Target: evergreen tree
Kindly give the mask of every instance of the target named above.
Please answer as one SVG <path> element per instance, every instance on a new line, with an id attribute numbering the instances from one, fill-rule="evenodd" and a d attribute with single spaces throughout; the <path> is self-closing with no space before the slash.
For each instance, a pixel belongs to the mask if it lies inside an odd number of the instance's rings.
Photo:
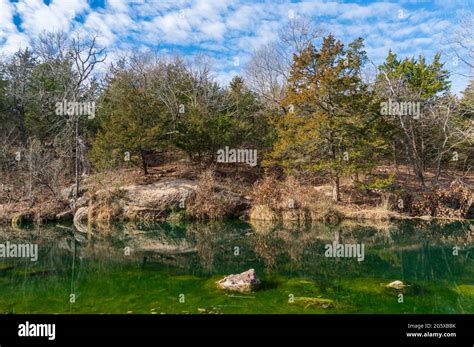
<path id="1" fill-rule="evenodd" d="M 98 116 L 100 120 L 100 128 L 94 140 L 91 156 L 97 167 L 101 169 L 109 168 L 123 163 L 129 159 L 131 163 L 140 163 L 144 174 L 148 173 L 146 156 L 147 152 L 163 148 L 167 145 L 165 136 L 167 120 L 164 114 L 162 106 L 154 96 L 134 79 L 127 71 L 121 74 L 115 78 L 106 90 L 100 101 Z"/>
<path id="2" fill-rule="evenodd" d="M 366 59 L 362 39 L 357 39 L 346 47 L 330 35 L 325 37 L 320 50 L 310 45 L 298 55 L 294 56 L 289 83 L 288 95 L 284 102 L 285 109 L 289 110 L 277 125 L 277 139 L 268 163 L 280 164 L 290 170 L 311 171 L 331 179 L 333 186 L 333 199 L 337 201 L 340 197 L 340 180 L 351 173 L 365 170 L 373 165 L 379 151 L 384 145 L 383 140 L 378 137 L 370 116 L 375 112 L 371 94 L 361 77 L 361 71 Z"/>

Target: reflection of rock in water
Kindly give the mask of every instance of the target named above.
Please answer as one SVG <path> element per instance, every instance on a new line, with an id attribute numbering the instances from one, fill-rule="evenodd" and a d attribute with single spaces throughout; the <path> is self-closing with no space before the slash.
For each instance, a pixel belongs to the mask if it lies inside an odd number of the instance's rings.
<path id="1" fill-rule="evenodd" d="M 135 252 L 155 253 L 165 255 L 177 255 L 193 253 L 197 252 L 196 245 L 186 238 L 172 238 L 162 234 L 150 236 L 148 235 L 135 235 L 128 241 L 127 246 L 131 248 Z"/>

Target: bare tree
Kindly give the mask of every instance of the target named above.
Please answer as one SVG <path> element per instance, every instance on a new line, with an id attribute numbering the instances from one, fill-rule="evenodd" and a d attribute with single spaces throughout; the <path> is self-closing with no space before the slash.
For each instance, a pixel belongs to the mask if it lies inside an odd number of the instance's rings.
<path id="1" fill-rule="evenodd" d="M 275 42 L 268 43 L 255 51 L 245 69 L 245 78 L 251 89 L 259 95 L 264 100 L 272 106 L 277 107 L 283 112 L 287 111 L 281 105 L 281 100 L 285 97 L 286 85 L 289 76 L 293 55 L 300 53 L 309 45 L 322 36 L 322 30 L 308 19 L 304 18 L 296 18 L 289 21 L 286 26 L 281 29 L 279 33 L 279 39 Z"/>
<path id="2" fill-rule="evenodd" d="M 55 80 L 60 82 L 62 89 L 59 95 L 50 96 L 46 90 L 39 89 L 40 106 L 50 109 L 42 110 L 45 114 L 50 113 L 53 104 L 66 100 L 72 102 L 81 101 L 89 94 L 93 78 L 93 72 L 98 64 L 107 60 L 103 49 L 99 49 L 97 43 L 97 35 L 82 37 L 77 33 L 70 40 L 64 32 L 44 33 L 37 39 L 32 42 L 33 50 L 41 62 L 48 67 L 48 71 Z M 83 154 L 80 150 L 80 144 L 84 142 L 80 137 L 79 127 L 80 121 L 80 114 L 67 114 L 62 117 L 56 118 L 50 129 L 51 133 L 55 134 L 55 138 L 69 139 L 74 138 L 74 143 L 67 141 L 74 149 L 76 199 L 78 195 L 80 178 L 80 161 L 84 162 Z"/>
<path id="3" fill-rule="evenodd" d="M 456 57 L 470 69 L 469 77 L 474 78 L 473 72 L 474 70 L 474 14 L 471 10 L 462 17 L 459 23 L 458 28 L 455 32 L 454 36 L 451 38 L 449 40 L 451 47 Z"/>
<path id="4" fill-rule="evenodd" d="M 436 133 L 431 133 L 431 143 L 433 150 L 433 163 L 436 171 L 435 182 L 437 183 L 441 174 L 442 168 L 443 160 L 452 160 L 457 161 L 457 155 L 456 148 L 463 144 L 473 145 L 474 128 L 467 123 L 463 118 L 462 108 L 458 99 L 454 96 L 449 94 L 427 107 L 426 116 L 432 124 L 432 129 L 436 129 Z"/>

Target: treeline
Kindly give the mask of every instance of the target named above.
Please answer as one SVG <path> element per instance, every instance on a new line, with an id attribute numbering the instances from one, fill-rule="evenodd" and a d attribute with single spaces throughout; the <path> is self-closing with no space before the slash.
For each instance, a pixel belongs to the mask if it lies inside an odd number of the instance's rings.
<path id="1" fill-rule="evenodd" d="M 473 162 L 474 81 L 460 97 L 450 93 L 450 77 L 439 53 L 430 62 L 423 56 L 401 59 L 392 51 L 381 65 L 375 67 L 364 50 L 364 40 L 360 38 L 346 45 L 332 35 L 323 35 L 307 21 L 292 21 L 280 34 L 280 40 L 255 51 L 242 76 L 235 77 L 227 87 L 219 85 L 213 75 L 210 61 L 201 55 L 190 62 L 182 58 L 143 53 L 124 58 L 106 67 L 106 52 L 98 48 L 94 37 L 68 37 L 64 34 L 47 34 L 32 42 L 31 46 L 0 61 L 0 168 L 5 180 L 21 173 L 24 181 L 21 187 L 33 203 L 35 190 L 43 189 L 56 196 L 62 184 L 72 178 L 95 171 L 109 170 L 126 165 L 138 165 L 146 175 L 148 171 L 147 154 L 180 149 L 194 162 L 205 164 L 216 163 L 216 152 L 223 147 L 258 150 L 259 166 L 278 168 L 313 179 L 329 179 L 333 185 L 333 198 L 338 201 L 340 180 L 350 176 L 356 181 L 379 164 L 409 165 L 422 187 L 426 184 L 426 172 L 433 171 L 436 183 L 444 171 L 455 170 L 462 175 L 468 174 Z M 93 113 L 58 112 L 58 103 L 94 103 Z M 384 177 L 368 183 L 383 189 L 391 183 L 390 178 Z"/>
<path id="2" fill-rule="evenodd" d="M 236 76 L 226 88 L 220 87 L 211 76 L 210 67 L 205 60 L 198 60 L 188 66 L 181 58 L 159 59 L 152 55 L 142 55 L 122 61 L 111 67 L 107 76 L 106 86 L 98 99 L 99 111 L 96 132 L 91 136 L 92 142 L 91 158 L 98 168 L 107 169 L 124 163 L 124 154 L 131 154 L 129 159 L 140 164 L 147 174 L 146 152 L 163 151 L 175 147 L 185 152 L 192 161 L 206 163 L 215 161 L 216 152 L 223 147 L 264 149 L 271 145 L 270 136 L 271 131 L 265 110 L 257 95 L 249 90 L 242 78 Z"/>

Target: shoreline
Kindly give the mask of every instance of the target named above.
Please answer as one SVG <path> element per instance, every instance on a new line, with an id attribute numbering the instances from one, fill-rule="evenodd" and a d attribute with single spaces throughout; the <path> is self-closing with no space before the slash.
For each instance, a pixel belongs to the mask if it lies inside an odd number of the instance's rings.
<path id="1" fill-rule="evenodd" d="M 345 215 L 339 211 L 341 220 L 334 224 L 325 222 L 317 218 L 300 220 L 299 219 L 281 218 L 274 220 L 252 218 L 228 217 L 221 220 L 235 221 L 239 220 L 248 223 L 256 222 L 259 223 L 286 223 L 290 222 L 301 223 L 322 222 L 329 225 L 337 225 L 345 221 L 356 222 L 394 222 L 406 220 L 433 221 L 447 221 L 474 222 L 474 218 L 450 217 L 438 216 L 440 217 L 426 215 L 416 216 L 412 216 L 391 211 L 386 211 L 391 215 L 385 218 L 369 217 L 370 213 L 377 210 L 376 206 L 374 209 L 365 209 L 361 211 L 356 209 L 344 209 L 344 212 L 351 212 L 355 214 L 362 212 L 360 216 L 353 215 L 349 216 Z M 0 225 L 10 225 L 15 227 L 41 225 L 51 223 L 58 223 L 62 222 L 69 223 L 73 223 L 75 213 L 70 210 L 62 211 L 59 216 L 44 218 L 40 220 L 36 219 L 32 211 L 26 210 L 7 215 L 0 215 Z M 174 220 L 168 216 L 155 221 L 158 222 L 194 222 L 197 220 L 190 218 L 186 218 Z M 139 220 L 123 219 L 117 219 L 110 222 L 139 222 Z M 212 221 L 211 219 L 198 220 L 207 222 Z"/>
<path id="2" fill-rule="evenodd" d="M 443 186 L 432 186 L 419 191 L 398 181 L 392 191 L 360 191 L 353 183 L 345 182 L 341 201 L 332 201 L 330 185 L 322 183 L 302 183 L 293 177 L 278 178 L 264 174 L 250 179 L 243 173 L 208 170 L 200 173 L 190 167 L 170 166 L 154 168 L 153 173 L 147 176 L 140 176 L 134 170 L 110 172 L 106 180 L 100 174 L 83 177 L 79 197 L 75 200 L 75 184 L 62 184 L 55 196 L 45 193 L 39 194 L 32 199 L 21 196 L 12 196 L 0 204 L 0 224 L 20 225 L 65 222 L 107 224 L 112 222 L 129 221 L 161 222 L 168 221 L 197 221 L 231 219 L 240 219 L 249 222 L 308 222 L 317 221 L 335 225 L 344 220 L 379 222 L 410 220 L 466 221 L 474 220 L 474 194 L 469 181 L 463 182 L 457 179 L 445 182 Z"/>

